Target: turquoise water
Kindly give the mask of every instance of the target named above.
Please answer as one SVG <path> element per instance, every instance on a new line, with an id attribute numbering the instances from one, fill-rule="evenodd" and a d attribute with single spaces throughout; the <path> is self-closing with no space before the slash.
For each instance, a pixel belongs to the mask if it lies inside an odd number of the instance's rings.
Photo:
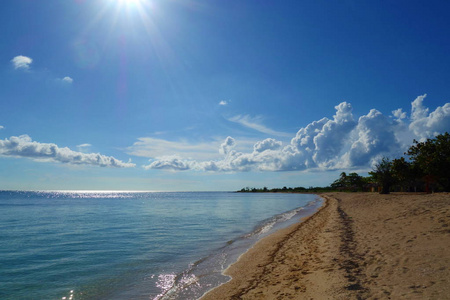
<path id="1" fill-rule="evenodd" d="M 313 213 L 321 203 L 316 195 L 288 194 L 262 194 L 215 192 L 159 193 L 129 192 L 22 192 L 0 191 L 0 299 L 196 299 L 208 290 L 228 280 L 221 272 L 260 238 L 278 229 L 298 221 L 299 217 Z"/>

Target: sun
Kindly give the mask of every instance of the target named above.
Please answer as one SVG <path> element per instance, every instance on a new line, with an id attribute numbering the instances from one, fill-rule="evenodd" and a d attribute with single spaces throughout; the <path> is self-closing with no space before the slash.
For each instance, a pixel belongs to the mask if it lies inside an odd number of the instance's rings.
<path id="1" fill-rule="evenodd" d="M 132 13 L 139 12 L 140 14 L 145 12 L 146 11 L 150 8 L 151 8 L 152 0 L 109 0 L 113 3 L 115 3 L 115 5 L 118 11 L 127 11 L 128 13 Z"/>
<path id="2" fill-rule="evenodd" d="M 104 1 L 104 5 L 92 22 L 91 27 L 95 23 L 103 19 L 107 19 L 110 23 L 110 35 L 119 27 L 123 29 L 131 30 L 133 28 L 140 28 L 151 29 L 154 24 L 152 18 L 155 11 L 154 0 L 99 0 Z"/>

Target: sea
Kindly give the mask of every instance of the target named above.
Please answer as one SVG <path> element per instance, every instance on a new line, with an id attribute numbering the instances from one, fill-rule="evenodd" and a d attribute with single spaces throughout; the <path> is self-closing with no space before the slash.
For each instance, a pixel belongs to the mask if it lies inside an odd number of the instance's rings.
<path id="1" fill-rule="evenodd" d="M 0 299 L 60 299 L 64 300 L 89 299 L 198 299 L 207 291 L 229 280 L 222 272 L 261 238 L 314 213 L 322 203 L 322 199 L 316 195 L 308 194 L 214 192 L 127 192 L 105 191 L 0 191 Z"/>

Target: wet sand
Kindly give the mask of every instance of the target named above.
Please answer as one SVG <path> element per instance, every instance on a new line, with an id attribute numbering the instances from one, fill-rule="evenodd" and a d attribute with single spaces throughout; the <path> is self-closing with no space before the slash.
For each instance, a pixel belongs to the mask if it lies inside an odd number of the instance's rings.
<path id="1" fill-rule="evenodd" d="M 300 223 L 279 231 L 260 241 L 224 272 L 232 277 L 231 281 L 207 293 L 202 299 L 379 299 L 450 299 L 450 193 L 426 194 L 400 194 L 380 195 L 376 193 L 330 193 L 320 195 L 326 199 L 326 203 L 317 213 Z"/>

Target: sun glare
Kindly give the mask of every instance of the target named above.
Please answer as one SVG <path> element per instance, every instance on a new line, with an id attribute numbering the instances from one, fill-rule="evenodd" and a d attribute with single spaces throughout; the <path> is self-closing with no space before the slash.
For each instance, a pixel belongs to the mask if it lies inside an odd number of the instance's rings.
<path id="1" fill-rule="evenodd" d="M 119 0 L 117 1 L 121 4 L 131 5 L 135 5 L 140 4 L 142 0 Z"/>
<path id="2" fill-rule="evenodd" d="M 137 8 L 138 8 L 142 6 L 146 0 L 114 0 L 112 1 L 117 3 L 119 7 Z"/>
<path id="3" fill-rule="evenodd" d="M 118 0 L 119 2 L 126 3 L 131 3 L 129 4 L 140 2 L 140 0 Z"/>

